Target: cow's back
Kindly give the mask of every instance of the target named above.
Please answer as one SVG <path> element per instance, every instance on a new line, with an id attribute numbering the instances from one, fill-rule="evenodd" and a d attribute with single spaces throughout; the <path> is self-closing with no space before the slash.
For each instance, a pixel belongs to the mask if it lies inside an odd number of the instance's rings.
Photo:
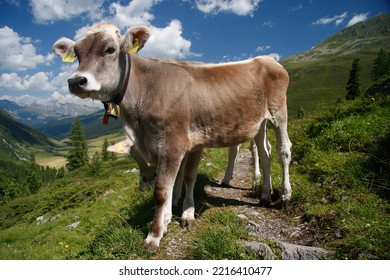
<path id="1" fill-rule="evenodd" d="M 247 61 L 219 64 L 193 64 L 166 60 L 146 59 L 139 57 L 133 57 L 132 64 L 132 71 L 134 76 L 131 80 L 136 82 L 133 86 L 132 94 L 138 99 L 138 106 L 133 110 L 139 110 L 138 120 L 145 126 L 144 130 L 161 131 L 167 123 L 173 124 L 178 133 L 186 133 L 191 143 L 190 146 L 194 149 L 205 147 L 220 147 L 234 145 L 254 137 L 258 132 L 261 121 L 272 111 L 284 106 L 288 79 L 287 73 L 281 65 L 269 57 L 258 57 Z"/>

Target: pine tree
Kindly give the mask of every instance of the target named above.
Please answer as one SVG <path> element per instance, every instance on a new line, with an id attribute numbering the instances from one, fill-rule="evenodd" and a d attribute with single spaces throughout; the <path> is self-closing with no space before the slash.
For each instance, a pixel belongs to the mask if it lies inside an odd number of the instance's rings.
<path id="1" fill-rule="evenodd" d="M 300 106 L 297 116 L 297 118 L 300 118 L 298 119 L 303 118 L 304 118 L 306 114 L 304 109 L 303 106 Z"/>
<path id="2" fill-rule="evenodd" d="M 100 157 L 100 156 L 99 152 L 96 151 L 92 158 L 91 163 L 90 161 L 89 166 L 88 175 L 97 177 L 101 172 L 102 168 Z"/>
<path id="3" fill-rule="evenodd" d="M 63 178 L 65 175 L 65 171 L 64 167 L 60 167 L 62 168 L 59 168 L 56 174 L 56 179 Z"/>
<path id="4" fill-rule="evenodd" d="M 373 68 L 371 72 L 371 77 L 374 82 L 376 82 L 386 75 L 389 74 L 390 70 L 390 53 L 388 53 L 382 48 L 381 48 L 373 64 Z"/>
<path id="5" fill-rule="evenodd" d="M 28 173 L 26 179 L 28 189 L 30 193 L 36 193 L 42 186 L 43 185 L 41 176 L 40 171 L 40 167 L 36 162 L 35 155 L 32 151 L 30 154 L 30 160 L 28 168 Z"/>
<path id="6" fill-rule="evenodd" d="M 107 139 L 105 139 L 103 145 L 101 153 L 102 160 L 104 161 L 108 161 L 110 158 L 109 151 L 108 153 L 107 149 L 109 145 Z"/>
<path id="7" fill-rule="evenodd" d="M 88 150 L 84 132 L 82 125 L 79 119 L 77 117 L 72 124 L 71 133 L 69 139 L 69 143 L 70 149 L 66 157 L 67 162 L 65 167 L 70 171 L 77 169 L 87 164 L 88 160 Z"/>
<path id="8" fill-rule="evenodd" d="M 357 97 L 361 95 L 360 79 L 359 74 L 360 76 L 360 59 L 356 58 L 353 62 L 346 88 L 347 92 L 346 99 L 349 100 L 353 100 Z"/>

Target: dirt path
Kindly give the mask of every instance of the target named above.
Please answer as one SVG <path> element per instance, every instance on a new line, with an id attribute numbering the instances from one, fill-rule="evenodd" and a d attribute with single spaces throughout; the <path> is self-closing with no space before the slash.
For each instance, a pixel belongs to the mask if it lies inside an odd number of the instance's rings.
<path id="1" fill-rule="evenodd" d="M 228 207 L 237 213 L 238 217 L 246 221 L 257 237 L 300 245 L 311 246 L 315 241 L 314 236 L 306 223 L 301 223 L 301 217 L 292 215 L 283 209 L 269 208 L 259 207 L 259 199 L 254 197 L 252 190 L 252 172 L 251 155 L 250 151 L 246 149 L 242 149 L 239 153 L 236 160 L 234 171 L 234 177 L 231 181 L 229 186 L 222 186 L 218 183 L 222 180 L 223 174 L 214 181 L 204 187 L 205 195 L 199 202 L 199 197 L 195 197 L 198 208 L 209 208 L 205 205 L 210 204 L 217 207 Z M 189 230 L 180 228 L 179 221 L 176 219 L 170 227 L 170 231 L 162 241 L 161 247 L 161 251 L 156 258 L 161 259 L 182 259 L 186 258 L 185 251 L 186 244 L 185 237 Z M 197 219 L 202 219 L 202 210 L 198 215 Z"/>

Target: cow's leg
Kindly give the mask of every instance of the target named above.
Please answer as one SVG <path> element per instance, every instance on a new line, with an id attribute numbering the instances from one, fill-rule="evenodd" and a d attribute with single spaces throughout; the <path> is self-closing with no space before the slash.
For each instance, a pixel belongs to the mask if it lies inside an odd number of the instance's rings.
<path id="1" fill-rule="evenodd" d="M 250 143 L 251 147 L 251 151 L 253 164 L 254 165 L 253 182 L 253 191 L 255 191 L 260 184 L 260 176 L 261 178 L 260 165 L 259 156 L 257 146 L 254 140 L 253 139 Z"/>
<path id="2" fill-rule="evenodd" d="M 250 144 L 251 144 L 251 150 L 252 158 L 254 166 L 254 170 L 253 187 L 253 191 L 257 191 L 255 190 L 260 186 L 261 172 L 261 163 L 259 157 L 258 149 L 256 144 L 254 140 L 252 140 Z M 266 145 L 267 149 L 269 155 L 271 155 L 271 151 L 272 147 L 265 134 L 266 141 Z"/>
<path id="3" fill-rule="evenodd" d="M 222 179 L 222 184 L 229 185 L 230 183 L 230 181 L 233 177 L 234 166 L 237 155 L 239 151 L 240 146 L 238 145 L 233 146 L 229 147 L 228 159 L 228 163 L 223 180 Z"/>
<path id="4" fill-rule="evenodd" d="M 139 186 L 142 190 L 143 189 L 147 186 L 152 183 L 155 178 L 156 174 L 156 167 L 147 163 L 143 157 L 135 146 L 131 146 L 130 152 L 131 156 L 135 159 L 138 164 L 140 171 L 140 177 Z"/>
<path id="5" fill-rule="evenodd" d="M 177 153 L 171 152 L 160 156 L 158 162 L 158 172 L 155 184 L 154 194 L 156 205 L 154 218 L 150 228 L 149 233 L 144 243 L 148 247 L 154 249 L 158 248 L 160 241 L 167 229 L 168 223 L 167 219 L 171 212 L 167 209 L 171 209 L 172 193 L 176 177 L 180 168 L 180 165 L 185 153 Z"/>
<path id="6" fill-rule="evenodd" d="M 193 197 L 194 190 L 194 186 L 196 181 L 199 162 L 200 162 L 202 151 L 193 151 L 195 152 L 188 153 L 186 157 L 186 162 L 184 170 L 184 180 L 186 188 L 186 193 L 185 198 L 183 204 L 183 211 L 181 220 L 182 226 L 186 225 L 190 226 L 195 217 L 194 195 Z"/>
<path id="7" fill-rule="evenodd" d="M 291 150 L 292 144 L 288 136 L 287 129 L 287 122 L 282 122 L 275 125 L 274 128 L 277 140 L 279 157 L 279 161 L 282 167 L 283 171 L 282 186 L 281 185 L 282 193 L 282 202 L 286 202 L 291 200 L 292 191 L 289 176 L 289 166 L 291 159 Z"/>
<path id="8" fill-rule="evenodd" d="M 172 206 L 178 207 L 177 206 L 182 194 L 183 180 L 184 180 L 183 176 L 184 172 L 184 168 L 186 160 L 186 156 L 182 161 L 180 169 L 177 175 L 174 186 L 173 193 Z"/>
<path id="9" fill-rule="evenodd" d="M 270 149 L 268 149 L 269 142 L 266 136 L 266 130 L 267 120 L 264 120 L 261 124 L 259 132 L 255 139 L 261 164 L 261 167 L 263 175 L 263 183 L 261 195 L 260 200 L 260 204 L 265 206 L 269 205 L 271 201 L 271 197 L 272 185 L 270 167 L 271 169 L 271 158 Z"/>

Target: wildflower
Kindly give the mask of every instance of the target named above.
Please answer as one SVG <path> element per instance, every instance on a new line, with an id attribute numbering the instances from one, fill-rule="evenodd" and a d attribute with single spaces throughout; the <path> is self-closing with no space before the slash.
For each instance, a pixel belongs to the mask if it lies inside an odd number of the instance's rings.
<path id="1" fill-rule="evenodd" d="M 69 245 L 67 244 L 65 244 L 64 248 L 67 249 L 69 248 Z"/>

